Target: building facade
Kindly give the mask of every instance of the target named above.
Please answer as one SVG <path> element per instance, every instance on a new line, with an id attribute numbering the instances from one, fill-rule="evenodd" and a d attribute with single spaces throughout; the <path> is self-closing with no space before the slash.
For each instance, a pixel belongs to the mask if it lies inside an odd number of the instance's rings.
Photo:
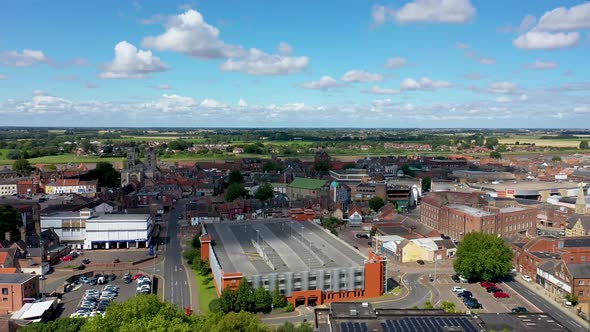
<path id="1" fill-rule="evenodd" d="M 18 193 L 17 185 L 15 180 L 14 182 L 10 181 L 2 180 L 4 181 L 0 181 L 0 196 L 10 196 Z"/>
<path id="2" fill-rule="evenodd" d="M 100 216 L 92 217 L 86 220 L 86 236 L 84 240 L 84 249 L 138 248 L 144 248 L 149 247 L 151 239 L 153 227 L 153 220 L 149 214 L 110 214 Z"/>
<path id="3" fill-rule="evenodd" d="M 0 296 L 2 300 L 0 302 L 0 314 L 7 314 L 12 313 L 20 309 L 26 303 L 34 302 L 39 292 L 39 277 L 35 275 L 19 273 L 13 273 L 11 274 L 0 274 Z"/>
<path id="4" fill-rule="evenodd" d="M 97 191 L 97 181 L 82 181 L 78 179 L 62 179 L 53 181 L 45 185 L 45 194 L 69 194 L 73 193 L 81 195 L 90 196 L 94 196 Z"/>

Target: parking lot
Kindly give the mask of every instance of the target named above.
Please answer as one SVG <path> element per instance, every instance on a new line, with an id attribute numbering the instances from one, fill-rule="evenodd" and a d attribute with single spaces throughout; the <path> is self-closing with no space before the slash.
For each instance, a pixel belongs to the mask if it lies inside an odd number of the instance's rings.
<path id="1" fill-rule="evenodd" d="M 339 237 L 352 246 L 365 253 L 367 249 L 370 248 L 369 242 L 372 240 L 363 238 L 357 238 L 355 234 L 369 234 L 371 229 L 366 230 L 361 227 L 353 227 L 343 226 L 342 228 L 337 230 Z"/>
<path id="2" fill-rule="evenodd" d="M 119 276 L 114 280 L 102 285 L 89 286 L 88 284 L 79 284 L 74 287 L 72 291 L 64 293 L 61 300 L 62 308 L 60 317 L 69 317 L 72 313 L 76 312 L 78 306 L 87 289 L 94 289 L 100 291 L 105 285 L 114 285 L 119 286 L 119 292 L 117 297 L 112 302 L 123 302 L 136 295 L 137 282 L 134 281 L 128 284 L 124 282 L 122 278 Z"/>
<path id="3" fill-rule="evenodd" d="M 496 282 L 497 287 L 501 289 L 504 292 L 509 294 L 511 298 L 495 298 L 492 293 L 488 293 L 485 288 L 478 283 L 456 283 L 447 275 L 438 277 L 435 283 L 438 283 L 437 288 L 439 289 L 441 297 L 441 301 L 451 301 L 456 304 L 456 309 L 463 311 L 468 309 L 463 303 L 461 298 L 458 297 L 456 293 L 452 291 L 453 286 L 460 286 L 473 293 L 473 297 L 477 299 L 482 304 L 483 308 L 478 310 L 489 313 L 510 312 L 515 307 L 520 306 L 524 307 L 530 312 L 538 312 L 538 310 L 526 301 L 524 298 L 504 284 L 500 282 Z"/>

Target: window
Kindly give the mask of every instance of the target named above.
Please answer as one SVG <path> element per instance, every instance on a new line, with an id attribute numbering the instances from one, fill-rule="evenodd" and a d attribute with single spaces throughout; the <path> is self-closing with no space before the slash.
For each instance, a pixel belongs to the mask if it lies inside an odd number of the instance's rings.
<path id="1" fill-rule="evenodd" d="M 7 302 L 8 300 L 7 296 L 6 298 L 5 296 L 3 299 L 3 302 Z"/>
<path id="2" fill-rule="evenodd" d="M 578 284 L 579 282 L 579 285 L 584 285 L 585 284 L 585 280 L 579 280 Z"/>
<path id="3" fill-rule="evenodd" d="M 578 297 L 583 297 L 584 296 L 584 292 L 585 291 L 581 290 L 579 291 L 578 292 Z"/>
<path id="4" fill-rule="evenodd" d="M 2 288 L 2 295 L 8 295 L 9 293 L 8 292 L 8 288 Z"/>

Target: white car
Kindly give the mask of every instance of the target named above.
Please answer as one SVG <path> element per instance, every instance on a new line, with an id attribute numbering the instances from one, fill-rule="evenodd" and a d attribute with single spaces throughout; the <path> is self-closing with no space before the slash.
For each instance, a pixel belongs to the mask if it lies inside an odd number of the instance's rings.
<path id="1" fill-rule="evenodd" d="M 527 282 L 531 282 L 532 280 L 532 278 L 531 277 L 527 275 L 523 275 L 522 278 L 524 280 Z"/>
<path id="2" fill-rule="evenodd" d="M 85 283 L 85 284 L 89 282 L 90 281 L 89 278 L 85 277 L 80 277 L 79 280 L 80 283 Z"/>
<path id="3" fill-rule="evenodd" d="M 452 289 L 453 292 L 462 292 L 466 290 L 466 289 L 460 286 L 454 286 Z"/>

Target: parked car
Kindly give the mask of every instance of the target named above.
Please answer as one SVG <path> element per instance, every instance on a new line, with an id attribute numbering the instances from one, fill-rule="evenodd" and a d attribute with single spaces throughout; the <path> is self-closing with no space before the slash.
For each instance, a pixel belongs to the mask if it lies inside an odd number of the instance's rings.
<path id="1" fill-rule="evenodd" d="M 93 286 L 97 285 L 97 280 L 95 279 L 91 279 L 88 284 L 91 286 Z"/>
<path id="2" fill-rule="evenodd" d="M 78 265 L 77 269 L 80 270 L 84 270 L 86 266 L 83 264 L 79 264 L 81 265 Z"/>
<path id="3" fill-rule="evenodd" d="M 526 313 L 529 311 L 524 307 L 520 306 L 518 307 L 512 308 L 512 312 L 515 313 Z"/>
<path id="4" fill-rule="evenodd" d="M 79 278 L 79 282 L 82 283 L 86 284 L 91 280 L 87 277 L 83 277 L 85 276 Z"/>
<path id="5" fill-rule="evenodd" d="M 491 287 L 495 287 L 496 285 L 495 283 L 486 281 L 483 281 L 479 284 L 483 287 L 486 288 Z"/>
<path id="6" fill-rule="evenodd" d="M 356 235 L 356 239 L 357 238 L 361 239 L 364 238 L 363 234 L 359 233 L 357 233 Z"/>
<path id="7" fill-rule="evenodd" d="M 108 276 L 108 281 L 114 281 L 116 279 L 116 275 L 115 274 L 111 274 L 109 275 Z"/>
<path id="8" fill-rule="evenodd" d="M 468 298 L 472 296 L 472 292 L 470 291 L 464 290 L 466 291 L 461 292 L 456 295 L 459 297 Z"/>
<path id="9" fill-rule="evenodd" d="M 84 264 L 89 264 L 92 262 L 88 259 L 85 259 L 81 262 Z"/>
<path id="10" fill-rule="evenodd" d="M 138 280 L 137 279 L 142 277 L 144 275 L 141 273 L 139 273 L 135 275 L 131 278 L 134 280 Z"/>
<path id="11" fill-rule="evenodd" d="M 470 281 L 462 275 L 459 275 L 458 277 L 460 281 L 460 282 L 464 283 L 468 283 Z"/>
<path id="12" fill-rule="evenodd" d="M 502 292 L 495 292 L 494 295 L 495 298 L 510 298 L 510 295 L 508 293 Z"/>
<path id="13" fill-rule="evenodd" d="M 459 275 L 457 274 L 455 274 L 451 276 L 451 278 L 454 282 L 458 283 L 461 282 L 459 278 Z"/>
<path id="14" fill-rule="evenodd" d="M 469 302 L 465 303 L 466 306 L 471 309 L 480 309 L 484 307 L 479 302 L 475 301 L 467 301 Z"/>
<path id="15" fill-rule="evenodd" d="M 121 262 L 120 259 L 116 258 L 118 259 L 114 259 L 113 262 L 114 263 L 116 264 Z"/>
<path id="16" fill-rule="evenodd" d="M 493 293 L 502 292 L 502 289 L 501 289 L 497 287 L 490 287 L 486 288 L 486 290 L 488 293 Z"/>
<path id="17" fill-rule="evenodd" d="M 125 281 L 123 282 L 127 284 L 132 283 L 133 280 L 130 278 L 124 278 L 123 280 Z"/>
<path id="18" fill-rule="evenodd" d="M 523 275 L 522 278 L 524 280 L 527 282 L 531 282 L 532 280 L 532 278 L 531 277 L 527 275 Z"/>
<path id="19" fill-rule="evenodd" d="M 67 255 L 62 257 L 61 256 L 60 261 L 71 261 L 75 258 L 71 255 Z"/>
<path id="20" fill-rule="evenodd" d="M 452 291 L 454 292 L 458 292 L 458 293 L 466 291 L 466 289 L 460 286 L 453 286 Z"/>
<path id="21" fill-rule="evenodd" d="M 417 260 L 416 262 L 421 265 L 424 265 L 426 263 L 422 260 Z"/>

